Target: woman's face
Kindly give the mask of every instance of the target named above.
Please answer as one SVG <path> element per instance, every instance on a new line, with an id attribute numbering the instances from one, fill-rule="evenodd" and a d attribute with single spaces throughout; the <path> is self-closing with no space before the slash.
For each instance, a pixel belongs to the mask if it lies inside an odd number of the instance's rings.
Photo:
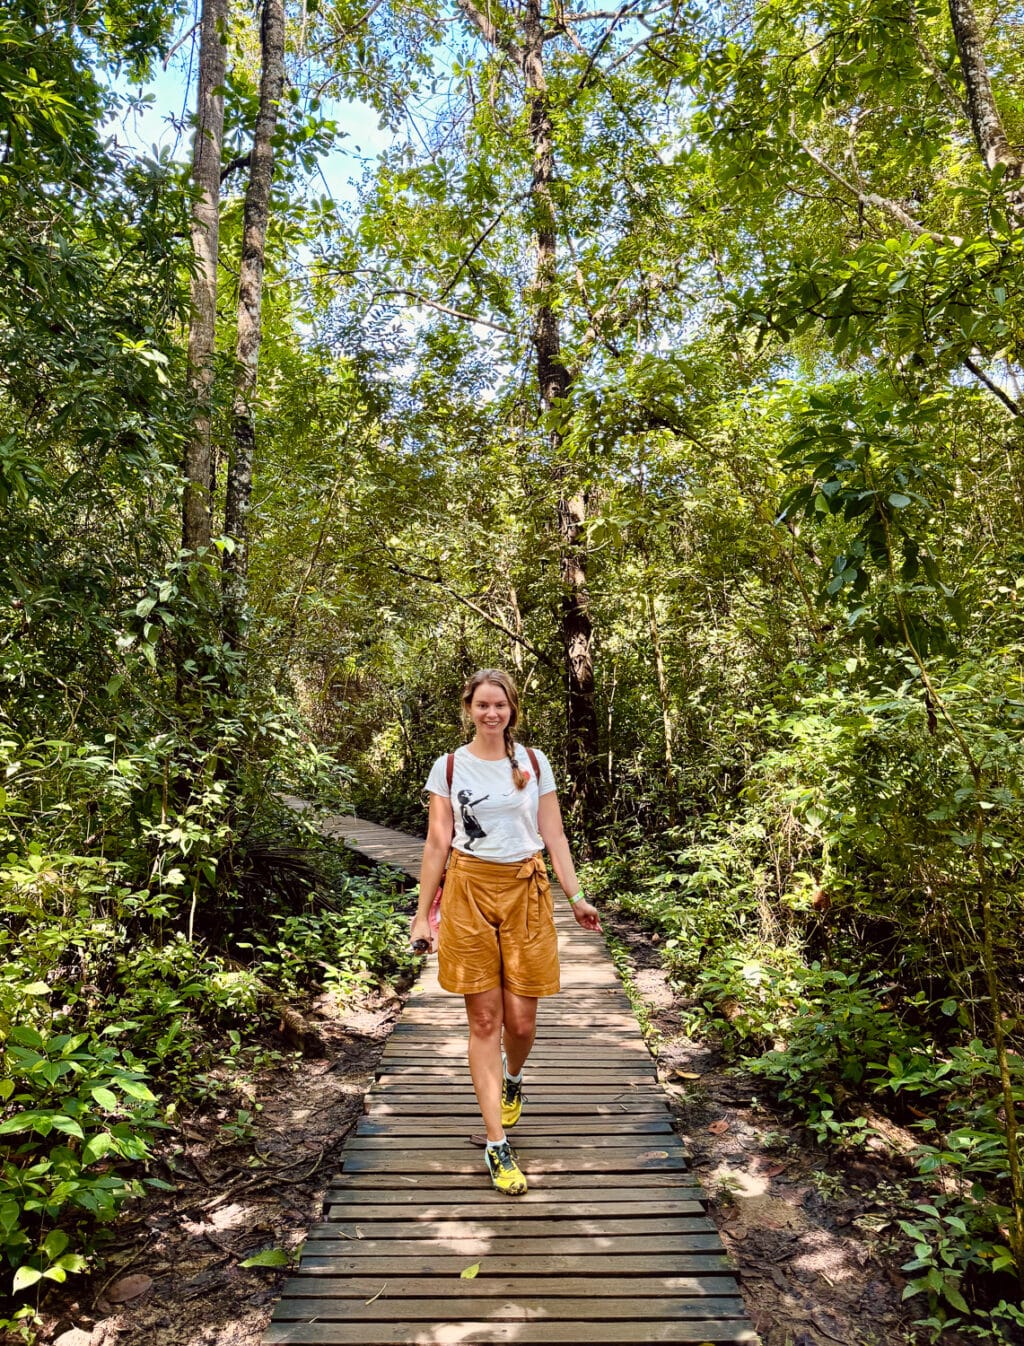
<path id="1" fill-rule="evenodd" d="M 470 716 L 475 729 L 485 734 L 502 733 L 509 722 L 511 715 L 511 707 L 506 694 L 501 687 L 494 684 L 483 682 L 475 689 L 469 708 Z"/>

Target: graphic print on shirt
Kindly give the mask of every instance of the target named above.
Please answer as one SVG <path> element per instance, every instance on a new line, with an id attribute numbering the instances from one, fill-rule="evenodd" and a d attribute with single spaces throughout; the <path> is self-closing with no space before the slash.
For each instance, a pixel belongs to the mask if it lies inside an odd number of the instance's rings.
<path id="1" fill-rule="evenodd" d="M 463 789 L 459 791 L 457 796 L 460 807 L 460 811 L 467 840 L 466 847 L 467 851 L 472 849 L 473 842 L 485 838 L 487 834 L 472 810 L 475 806 L 489 798 L 489 794 L 482 796 L 475 800 L 471 800 L 471 791 Z"/>

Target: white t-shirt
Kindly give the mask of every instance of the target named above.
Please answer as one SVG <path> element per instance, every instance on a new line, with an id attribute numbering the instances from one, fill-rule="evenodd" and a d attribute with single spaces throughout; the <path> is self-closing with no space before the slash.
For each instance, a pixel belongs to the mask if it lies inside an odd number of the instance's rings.
<path id="1" fill-rule="evenodd" d="M 541 751 L 534 749 L 540 769 L 539 786 L 524 746 L 516 742 L 515 752 L 520 768 L 528 778 L 525 788 L 519 791 L 513 783 L 510 760 L 485 761 L 478 758 L 464 745 L 455 751 L 450 799 L 455 821 L 454 848 L 479 858 L 510 863 L 528 858 L 544 848 L 537 826 L 539 797 L 557 790 L 549 761 Z M 447 753 L 436 760 L 427 779 L 426 790 L 449 798 L 446 775 Z"/>

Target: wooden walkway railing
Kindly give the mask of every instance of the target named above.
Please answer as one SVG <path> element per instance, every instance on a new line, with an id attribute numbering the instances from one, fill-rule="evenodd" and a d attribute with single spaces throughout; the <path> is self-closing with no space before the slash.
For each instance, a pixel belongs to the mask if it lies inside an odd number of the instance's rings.
<path id="1" fill-rule="evenodd" d="M 397 1346 L 401 1343 L 757 1343 L 721 1242 L 706 1213 L 635 1020 L 603 943 L 580 931 L 556 889 L 563 993 L 540 1003 L 538 1041 L 526 1067 L 524 1113 L 512 1136 L 530 1187 L 523 1198 L 501 1197 L 491 1188 L 479 1142 L 480 1121 L 465 1060 L 465 1019 L 461 999 L 440 991 L 431 958 L 386 1049 L 363 1119 L 345 1146 L 342 1168 L 329 1189 L 325 1222 L 311 1230 L 297 1274 L 286 1282 L 265 1343 Z M 417 874 L 422 842 L 354 819 L 336 818 L 325 828 L 364 854 Z"/>

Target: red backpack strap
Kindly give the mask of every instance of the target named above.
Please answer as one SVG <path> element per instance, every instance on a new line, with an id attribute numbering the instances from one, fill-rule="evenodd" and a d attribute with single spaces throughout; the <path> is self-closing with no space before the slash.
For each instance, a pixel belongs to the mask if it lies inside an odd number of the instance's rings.
<path id="1" fill-rule="evenodd" d="M 451 752 L 447 754 L 446 763 L 446 782 L 449 794 L 451 794 L 453 781 L 454 759 L 455 754 Z"/>
<path id="2" fill-rule="evenodd" d="M 533 748 L 527 747 L 525 750 L 533 767 L 535 778 L 537 782 L 539 791 L 540 779 L 540 768 L 537 756 Z"/>

